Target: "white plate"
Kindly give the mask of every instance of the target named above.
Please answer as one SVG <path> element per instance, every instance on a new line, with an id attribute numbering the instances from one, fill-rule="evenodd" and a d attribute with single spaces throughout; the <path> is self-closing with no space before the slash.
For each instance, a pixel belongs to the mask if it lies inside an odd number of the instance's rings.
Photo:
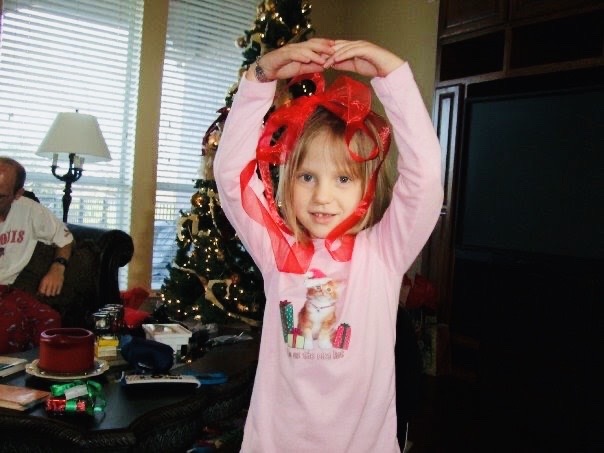
<path id="1" fill-rule="evenodd" d="M 28 374 L 41 378 L 55 380 L 67 380 L 82 379 L 97 376 L 102 374 L 109 369 L 109 365 L 106 360 L 98 359 L 94 361 L 94 368 L 86 373 L 76 374 L 55 374 L 41 370 L 38 366 L 39 359 L 37 359 L 26 365 L 25 370 Z"/>

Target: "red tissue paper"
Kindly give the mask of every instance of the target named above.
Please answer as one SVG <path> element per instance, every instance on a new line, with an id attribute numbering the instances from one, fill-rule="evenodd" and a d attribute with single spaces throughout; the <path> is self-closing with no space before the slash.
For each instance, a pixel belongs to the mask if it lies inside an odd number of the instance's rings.
<path id="1" fill-rule="evenodd" d="M 126 291 L 121 291 L 121 296 L 124 308 L 124 323 L 129 328 L 135 328 L 140 327 L 143 323 L 150 315 L 148 312 L 139 309 L 145 300 L 149 297 L 150 293 L 146 290 L 142 288 L 137 287 Z"/>
<path id="2" fill-rule="evenodd" d="M 413 281 L 406 275 L 404 277 L 404 285 L 410 285 L 411 287 L 408 294 L 405 305 L 407 309 L 425 308 L 429 310 L 436 311 L 438 302 L 438 295 L 435 287 L 427 278 L 417 273 Z"/>

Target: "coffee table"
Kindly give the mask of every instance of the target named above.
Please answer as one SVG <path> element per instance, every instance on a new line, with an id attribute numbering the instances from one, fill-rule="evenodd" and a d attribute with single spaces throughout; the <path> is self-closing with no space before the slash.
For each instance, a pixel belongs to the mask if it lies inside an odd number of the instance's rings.
<path id="1" fill-rule="evenodd" d="M 41 405 L 26 412 L 0 408 L 0 452 L 16 451 L 39 452 L 152 452 L 164 453 L 173 452 L 183 453 L 200 437 L 203 426 L 235 415 L 248 405 L 255 373 L 258 348 L 258 340 L 249 340 L 244 342 L 214 347 L 201 358 L 177 368 L 175 372 L 191 371 L 197 374 L 220 371 L 230 377 L 227 383 L 219 385 L 203 385 L 198 389 L 167 386 L 138 389 L 124 388 L 118 381 L 125 366 L 112 367 L 105 374 L 91 378 L 102 384 L 107 403 L 104 417 L 81 416 L 75 415 L 49 416 Z M 0 378 L 0 383 L 32 387 L 47 390 L 56 382 L 19 372 L 11 376 Z M 37 350 L 20 354 L 30 360 L 37 358 Z"/>

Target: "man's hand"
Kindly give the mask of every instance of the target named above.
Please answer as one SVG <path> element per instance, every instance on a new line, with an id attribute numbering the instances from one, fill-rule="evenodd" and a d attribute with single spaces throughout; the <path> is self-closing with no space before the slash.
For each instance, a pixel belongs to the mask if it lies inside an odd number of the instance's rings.
<path id="1" fill-rule="evenodd" d="M 41 294 L 47 296 L 55 296 L 60 294 L 64 283 L 64 278 L 65 266 L 59 263 L 53 263 L 47 273 L 42 279 L 39 286 L 38 291 Z"/>

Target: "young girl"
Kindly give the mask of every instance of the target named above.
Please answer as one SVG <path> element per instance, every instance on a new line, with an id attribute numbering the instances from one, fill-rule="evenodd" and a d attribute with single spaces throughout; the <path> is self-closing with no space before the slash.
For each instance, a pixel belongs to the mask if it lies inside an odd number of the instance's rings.
<path id="1" fill-rule="evenodd" d="M 266 303 L 258 368 L 242 446 L 243 452 L 398 452 L 395 400 L 394 354 L 396 314 L 403 275 L 425 244 L 436 222 L 442 202 L 440 175 L 440 147 L 408 65 L 394 54 L 369 42 L 317 39 L 288 45 L 263 55 L 244 75 L 224 129 L 214 166 L 222 207 L 264 276 Z M 381 166 L 389 145 L 389 129 L 385 122 L 370 110 L 370 88 L 348 77 L 340 78 L 326 90 L 317 74 L 329 68 L 372 77 L 372 84 L 392 124 L 398 151 L 398 176 L 392 193 L 386 193 Z M 299 77 L 313 80 L 317 88 L 313 96 L 299 98 L 273 112 L 263 126 L 263 119 L 272 104 L 278 80 Z M 270 164 L 282 166 L 276 197 L 270 181 Z"/>

